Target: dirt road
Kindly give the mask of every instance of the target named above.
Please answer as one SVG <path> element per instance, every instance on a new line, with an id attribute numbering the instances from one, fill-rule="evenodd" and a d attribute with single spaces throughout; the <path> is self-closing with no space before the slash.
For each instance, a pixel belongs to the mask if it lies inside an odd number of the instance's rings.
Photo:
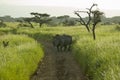
<path id="1" fill-rule="evenodd" d="M 85 80 L 85 78 L 82 74 L 81 71 L 79 64 L 77 63 L 73 57 L 71 52 L 57 52 L 55 48 L 54 48 L 50 42 L 46 41 L 40 41 L 44 47 L 45 55 L 44 59 L 40 62 L 40 65 L 38 65 L 38 68 L 35 73 L 31 76 L 31 80 Z"/>

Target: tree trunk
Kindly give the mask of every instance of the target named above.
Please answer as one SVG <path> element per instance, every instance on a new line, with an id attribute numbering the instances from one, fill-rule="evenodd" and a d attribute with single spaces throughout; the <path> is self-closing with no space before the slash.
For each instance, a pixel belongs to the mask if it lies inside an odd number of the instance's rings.
<path id="1" fill-rule="evenodd" d="M 95 30 L 96 24 L 93 24 L 93 28 L 92 31 L 93 35 L 93 39 L 96 40 L 96 35 Z"/>
<path id="2" fill-rule="evenodd" d="M 85 25 L 87 29 L 88 32 L 90 32 L 89 26 L 87 25 Z"/>
<path id="3" fill-rule="evenodd" d="M 93 39 L 96 40 L 96 38 L 95 29 L 92 30 L 93 34 Z"/>
<path id="4" fill-rule="evenodd" d="M 34 28 L 31 22 L 27 22 L 31 25 L 31 28 Z"/>

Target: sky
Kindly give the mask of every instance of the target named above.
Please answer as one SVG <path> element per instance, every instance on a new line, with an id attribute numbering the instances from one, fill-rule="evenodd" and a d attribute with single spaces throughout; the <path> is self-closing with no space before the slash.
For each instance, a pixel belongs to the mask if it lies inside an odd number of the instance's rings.
<path id="1" fill-rule="evenodd" d="M 33 11 L 40 12 L 46 12 L 50 13 L 54 15 L 56 14 L 56 15 L 60 14 L 58 15 L 62 14 L 61 15 L 65 13 L 67 14 L 68 12 L 68 15 L 72 15 L 73 17 L 73 14 L 72 14 L 74 10 L 89 8 L 93 3 L 97 3 L 98 5 L 98 7 L 96 7 L 103 11 L 105 11 L 106 16 L 110 17 L 115 16 L 120 16 L 120 0 L 0 0 L 0 16 L 6 15 L 19 16 L 26 16 L 27 12 Z M 71 9 L 71 14 L 70 12 Z M 21 13 L 22 12 L 24 13 Z"/>

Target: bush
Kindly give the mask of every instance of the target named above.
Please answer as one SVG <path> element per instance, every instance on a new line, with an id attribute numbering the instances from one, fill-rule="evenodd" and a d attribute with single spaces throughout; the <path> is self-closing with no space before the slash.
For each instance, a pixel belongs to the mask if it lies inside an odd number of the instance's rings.
<path id="1" fill-rule="evenodd" d="M 120 25 L 116 25 L 116 30 L 120 31 Z"/>

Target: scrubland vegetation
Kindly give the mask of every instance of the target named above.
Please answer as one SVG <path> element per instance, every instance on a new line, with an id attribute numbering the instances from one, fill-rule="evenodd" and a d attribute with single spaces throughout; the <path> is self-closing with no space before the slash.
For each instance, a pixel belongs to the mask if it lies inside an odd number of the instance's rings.
<path id="1" fill-rule="evenodd" d="M 73 42 L 74 40 L 72 51 L 75 58 L 79 63 L 82 69 L 84 74 L 90 79 L 88 80 L 119 80 L 120 78 L 120 31 L 118 30 L 118 26 L 114 25 L 100 25 L 96 27 L 96 35 L 97 39 L 95 40 L 92 39 L 92 35 L 86 31 L 85 27 L 83 26 L 66 27 L 62 27 L 58 26 L 59 27 L 44 27 L 44 26 L 41 28 L 37 27 L 33 28 L 20 27 L 22 28 L 10 27 L 0 28 L 0 45 L 1 43 L 0 49 L 1 47 L 0 56 L 0 78 L 4 80 L 28 80 L 30 75 L 34 72 L 36 68 L 38 63 L 43 56 L 43 52 L 40 45 L 34 40 L 46 40 L 50 41 L 52 40 L 52 36 L 56 34 L 68 34 L 72 36 L 73 36 Z M 8 46 L 4 48 L 2 45 L 2 41 L 4 40 L 8 40 L 9 41 L 9 45 Z M 14 26 L 15 24 L 6 24 Z"/>
<path id="2" fill-rule="evenodd" d="M 75 52 L 74 54 L 76 58 L 82 67 L 84 73 L 88 76 L 90 80 L 119 80 L 120 78 L 120 48 L 120 32 L 113 29 L 115 28 L 111 26 L 110 25 L 108 29 L 108 26 L 103 26 L 99 28 L 97 32 L 98 38 L 96 41 L 90 40 L 92 39 L 88 36 L 84 37 L 80 37 L 79 41 L 78 39 L 75 45 L 74 46 L 73 52 Z"/>
<path id="3" fill-rule="evenodd" d="M 8 34 L 4 35 L 6 34 L 0 36 L 0 80 L 29 80 L 31 73 L 32 75 L 37 67 L 38 62 L 42 59 L 43 55 L 43 53 L 42 46 L 35 41 L 35 40 L 31 38 L 26 35 L 22 35 Z M 2 41 L 9 41 L 9 43 L 7 47 L 3 47 Z"/>

